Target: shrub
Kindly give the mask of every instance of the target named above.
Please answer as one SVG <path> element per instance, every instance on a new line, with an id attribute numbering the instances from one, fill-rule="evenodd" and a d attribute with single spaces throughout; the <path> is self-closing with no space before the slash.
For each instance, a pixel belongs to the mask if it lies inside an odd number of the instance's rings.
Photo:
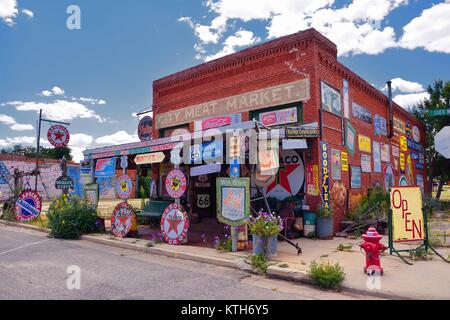
<path id="1" fill-rule="evenodd" d="M 50 235 L 56 238 L 67 239 L 78 239 L 83 234 L 93 232 L 96 230 L 96 226 L 97 214 L 95 208 L 80 199 L 65 195 L 63 195 L 54 201 L 49 208 L 47 216 L 48 216 L 48 224 L 51 231 Z"/>
<path id="2" fill-rule="evenodd" d="M 320 205 L 319 205 L 317 209 L 317 218 L 329 219 L 333 217 L 332 209 L 330 208 L 325 208 L 324 206 Z"/>
<path id="3" fill-rule="evenodd" d="M 265 274 L 267 271 L 268 266 L 270 265 L 268 260 L 264 255 L 260 254 L 256 255 L 252 255 L 251 258 L 251 264 L 256 271 L 260 274 Z"/>
<path id="4" fill-rule="evenodd" d="M 387 215 L 390 203 L 390 195 L 383 189 L 379 187 L 375 187 L 369 191 L 368 195 L 362 198 L 362 200 L 358 206 L 356 206 L 348 215 L 348 219 L 356 221 L 363 221 L 368 219 L 383 218 L 387 217 Z"/>
<path id="5" fill-rule="evenodd" d="M 326 289 L 333 289 L 338 290 L 342 282 L 345 278 L 345 274 L 343 268 L 337 263 L 333 265 L 329 262 L 323 262 L 317 263 L 316 261 L 312 261 L 309 268 L 309 276 L 314 283 Z"/>

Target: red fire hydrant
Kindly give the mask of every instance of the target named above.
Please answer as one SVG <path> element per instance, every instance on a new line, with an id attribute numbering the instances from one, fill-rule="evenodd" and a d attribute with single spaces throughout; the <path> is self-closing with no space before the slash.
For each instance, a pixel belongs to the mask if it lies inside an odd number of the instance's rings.
<path id="1" fill-rule="evenodd" d="M 373 226 L 368 229 L 366 233 L 362 235 L 363 240 L 364 241 L 360 243 L 360 247 L 365 251 L 366 259 L 366 265 L 364 268 L 364 272 L 368 274 L 378 271 L 383 275 L 383 269 L 380 263 L 380 253 L 388 248 L 381 243 L 380 242 L 382 236 L 378 234 L 377 230 Z"/>

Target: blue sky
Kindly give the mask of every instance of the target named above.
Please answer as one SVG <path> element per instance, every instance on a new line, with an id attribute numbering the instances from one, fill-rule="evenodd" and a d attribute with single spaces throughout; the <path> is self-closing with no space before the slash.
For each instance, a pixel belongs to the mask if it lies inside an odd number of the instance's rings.
<path id="1" fill-rule="evenodd" d="M 386 80 L 394 78 L 396 101 L 406 106 L 426 97 L 425 87 L 436 79 L 449 80 L 450 68 L 450 1 L 400 0 L 350 0 L 344 1 L 322 0 L 210 0 L 206 1 L 158 0 L 85 0 L 81 1 L 49 0 L 0 0 L 0 148 L 12 146 L 17 143 L 34 144 L 37 110 L 42 106 L 48 118 L 71 122 L 72 146 L 78 160 L 83 149 L 115 143 L 122 143 L 136 140 L 137 119 L 133 114 L 152 104 L 152 81 L 166 75 L 269 39 L 313 26 L 337 43 L 340 53 L 339 60 L 378 88 L 382 88 Z M 78 5 L 81 11 L 81 30 L 69 30 L 65 24 L 69 16 L 65 11 L 69 5 Z M 44 134 L 49 126 L 44 125 Z"/>

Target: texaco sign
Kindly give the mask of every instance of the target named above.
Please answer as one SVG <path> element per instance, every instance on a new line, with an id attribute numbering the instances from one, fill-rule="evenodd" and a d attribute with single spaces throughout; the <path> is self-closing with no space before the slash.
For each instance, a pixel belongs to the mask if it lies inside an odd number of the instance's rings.
<path id="1" fill-rule="evenodd" d="M 182 243 L 186 238 L 189 226 L 189 222 L 187 214 L 185 210 L 182 205 L 176 203 L 172 203 L 165 209 L 161 218 L 161 224 L 160 222 L 162 236 L 164 237 L 165 242 L 171 245 L 178 245 Z"/>
<path id="2" fill-rule="evenodd" d="M 114 210 L 111 219 L 111 224 L 112 232 L 114 236 L 122 238 L 126 237 L 132 226 L 133 213 L 134 213 L 132 206 L 125 202 L 122 202 L 117 205 Z"/>
<path id="3" fill-rule="evenodd" d="M 53 125 L 48 131 L 47 136 L 49 143 L 55 147 L 59 148 L 64 147 L 67 145 L 70 139 L 70 135 L 68 130 L 63 126 L 59 125 Z"/>

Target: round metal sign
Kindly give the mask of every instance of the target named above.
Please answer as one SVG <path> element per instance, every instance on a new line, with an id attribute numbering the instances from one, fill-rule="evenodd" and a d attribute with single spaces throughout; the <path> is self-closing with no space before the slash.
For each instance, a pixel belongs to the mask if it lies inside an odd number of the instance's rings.
<path id="1" fill-rule="evenodd" d="M 126 237 L 132 226 L 132 222 L 133 216 L 134 211 L 132 206 L 125 202 L 122 202 L 117 205 L 114 210 L 111 219 L 111 224 L 112 232 L 114 236 L 122 238 Z"/>
<path id="2" fill-rule="evenodd" d="M 164 238 L 165 242 L 171 245 L 178 245 L 182 243 L 186 238 L 189 226 L 189 222 L 187 214 L 185 210 L 182 205 L 176 203 L 172 203 L 165 209 L 161 218 L 161 233 Z"/>
<path id="3" fill-rule="evenodd" d="M 412 136 L 413 140 L 417 143 L 420 143 L 420 131 L 418 127 L 417 126 L 413 126 L 412 129 Z"/>
<path id="4" fill-rule="evenodd" d="M 177 199 L 181 197 L 184 193 L 186 190 L 187 186 L 187 182 L 186 177 L 182 171 L 178 169 L 172 169 L 168 174 L 165 181 L 166 190 L 170 197 Z"/>
<path id="5" fill-rule="evenodd" d="M 70 135 L 68 130 L 64 126 L 58 125 L 53 125 L 48 131 L 47 136 L 49 143 L 55 147 L 59 148 L 64 147 L 67 145 L 70 139 Z"/>
<path id="6" fill-rule="evenodd" d="M 139 121 L 138 130 L 138 136 L 141 141 L 147 141 L 151 140 L 152 136 L 152 118 L 149 116 L 145 116 Z"/>
<path id="7" fill-rule="evenodd" d="M 32 190 L 24 190 L 19 196 L 16 202 L 15 207 L 15 217 L 18 221 L 23 222 L 27 222 L 35 220 L 40 214 L 42 207 L 42 199 L 40 195 L 36 192 Z"/>
<path id="8" fill-rule="evenodd" d="M 118 196 L 122 199 L 128 199 L 130 196 L 132 191 L 132 187 L 133 185 L 131 179 L 128 175 L 123 175 L 119 177 L 118 177 L 116 181 L 116 191 Z"/>
<path id="9" fill-rule="evenodd" d="M 55 188 L 59 190 L 63 190 L 74 189 L 74 182 L 72 178 L 68 176 L 60 176 L 55 182 Z"/>

